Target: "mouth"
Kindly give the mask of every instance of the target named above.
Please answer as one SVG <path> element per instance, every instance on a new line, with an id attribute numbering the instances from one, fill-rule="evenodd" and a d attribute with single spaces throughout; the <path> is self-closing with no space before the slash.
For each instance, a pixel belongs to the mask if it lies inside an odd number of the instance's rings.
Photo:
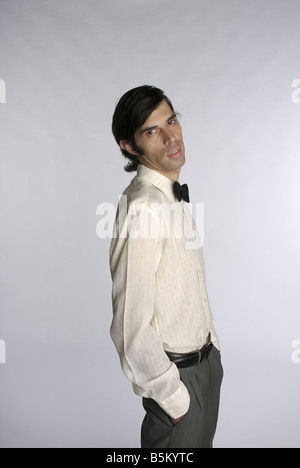
<path id="1" fill-rule="evenodd" d="M 174 160 L 176 160 L 180 158 L 182 154 L 182 151 L 180 146 L 179 146 L 175 148 L 174 148 L 172 153 L 168 154 L 167 155 L 168 158 Z"/>

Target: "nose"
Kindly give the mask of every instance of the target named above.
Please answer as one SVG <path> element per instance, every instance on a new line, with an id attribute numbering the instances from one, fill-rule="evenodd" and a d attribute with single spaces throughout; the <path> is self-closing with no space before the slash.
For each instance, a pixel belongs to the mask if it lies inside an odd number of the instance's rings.
<path id="1" fill-rule="evenodd" d="M 169 129 L 165 129 L 164 134 L 164 143 L 167 145 L 175 142 L 176 138 L 173 132 Z"/>

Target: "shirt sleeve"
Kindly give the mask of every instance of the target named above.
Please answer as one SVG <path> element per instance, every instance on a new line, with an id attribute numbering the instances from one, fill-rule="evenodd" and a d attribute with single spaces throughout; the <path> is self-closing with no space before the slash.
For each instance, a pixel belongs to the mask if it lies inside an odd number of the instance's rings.
<path id="1" fill-rule="evenodd" d="M 113 303 L 113 320 L 111 330 L 111 335 L 119 355 L 124 373 L 132 383 L 135 393 L 141 396 L 155 400 L 164 411 L 172 418 L 177 418 L 187 413 L 190 403 L 190 397 L 188 391 L 180 379 L 179 372 L 175 364 L 171 363 L 165 352 L 155 325 L 155 302 L 156 274 L 163 249 L 159 231 L 159 222 L 146 204 L 130 208 L 121 235 L 113 239 L 110 254 L 110 258 L 113 287 L 112 295 Z"/>

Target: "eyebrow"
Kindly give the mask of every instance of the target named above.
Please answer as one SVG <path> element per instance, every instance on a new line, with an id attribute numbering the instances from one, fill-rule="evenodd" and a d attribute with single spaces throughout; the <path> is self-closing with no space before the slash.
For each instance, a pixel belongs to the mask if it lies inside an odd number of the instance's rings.
<path id="1" fill-rule="evenodd" d="M 146 133 L 159 127 L 157 126 L 159 125 L 157 125 L 153 126 L 147 127 L 141 130 L 140 133 L 142 136 L 145 132 Z M 178 114 L 174 113 L 165 121 L 168 122 L 176 117 L 177 115 Z"/>

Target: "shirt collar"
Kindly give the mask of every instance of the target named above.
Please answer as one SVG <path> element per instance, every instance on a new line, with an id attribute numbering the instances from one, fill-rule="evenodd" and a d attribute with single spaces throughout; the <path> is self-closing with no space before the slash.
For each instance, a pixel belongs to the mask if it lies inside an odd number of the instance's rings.
<path id="1" fill-rule="evenodd" d="M 137 176 L 145 180 L 153 185 L 165 194 L 170 201 L 174 204 L 178 202 L 174 194 L 173 189 L 173 183 L 171 180 L 160 173 L 154 170 L 150 169 L 143 165 L 139 164 L 137 172 Z"/>

